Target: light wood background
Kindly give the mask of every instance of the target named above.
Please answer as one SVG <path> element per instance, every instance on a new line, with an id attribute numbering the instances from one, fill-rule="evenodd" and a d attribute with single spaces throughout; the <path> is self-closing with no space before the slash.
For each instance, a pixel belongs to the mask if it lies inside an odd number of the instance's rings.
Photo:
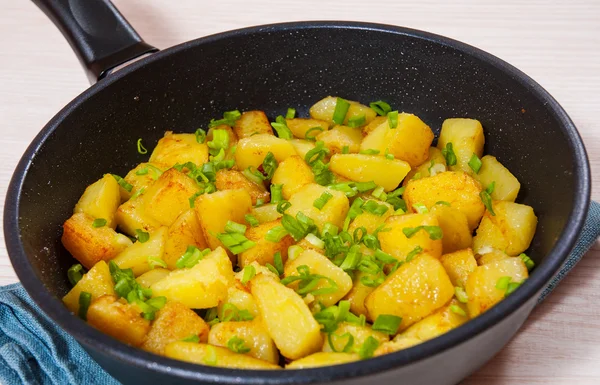
<path id="1" fill-rule="evenodd" d="M 204 0 L 115 0 L 116 5 L 144 38 L 153 45 L 163 48 L 209 34 L 252 25 L 295 20 L 349 20 L 379 22 L 416 28 L 448 36 L 474 45 L 500 57 L 526 72 L 544 86 L 565 108 L 579 128 L 591 159 L 594 183 L 593 198 L 600 201 L 600 127 L 597 123 L 600 103 L 600 0 L 557 1 L 519 0 L 490 1 L 476 0 L 442 1 L 347 0 L 343 2 L 324 0 L 257 0 L 253 1 L 231 0 L 210 1 Z M 15 165 L 28 144 L 38 131 L 56 112 L 88 86 L 86 78 L 75 57 L 58 31 L 29 0 L 0 0 L 0 148 L 0 200 L 3 205 L 7 186 Z M 463 383 L 471 384 L 600 384 L 600 312 L 597 298 L 600 291 L 600 246 L 598 242 L 554 293 L 538 307 L 513 341 L 488 364 Z M 0 285 L 16 282 L 3 242 L 0 242 Z"/>

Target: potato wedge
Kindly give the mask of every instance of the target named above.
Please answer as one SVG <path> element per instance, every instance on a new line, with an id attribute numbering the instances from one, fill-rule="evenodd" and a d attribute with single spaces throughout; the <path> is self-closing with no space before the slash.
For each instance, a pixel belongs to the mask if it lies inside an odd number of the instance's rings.
<path id="1" fill-rule="evenodd" d="M 300 212 L 313 219 L 317 227 L 320 229 L 328 222 L 342 228 L 344 220 L 349 209 L 349 204 L 348 199 L 343 192 L 330 189 L 314 183 L 304 185 L 304 186 L 291 196 L 289 200 L 291 207 L 285 212 L 294 217 Z M 314 201 L 320 197 L 324 192 L 328 192 L 332 197 L 321 210 L 314 207 Z"/>
<path id="2" fill-rule="evenodd" d="M 155 283 L 159 281 L 164 278 L 170 274 L 170 270 L 163 268 L 155 268 L 150 270 L 136 278 L 136 280 L 141 286 L 145 288 L 149 288 Z"/>
<path id="3" fill-rule="evenodd" d="M 303 159 L 295 155 L 289 157 L 280 163 L 273 175 L 271 183 L 274 184 L 282 184 L 282 194 L 285 199 L 289 200 L 291 196 L 304 186 L 310 183 L 314 183 L 314 175 L 309 166 L 305 163 Z"/>
<path id="4" fill-rule="evenodd" d="M 88 186 L 83 194 L 75 206 L 74 213 L 84 213 L 95 219 L 100 218 L 107 220 L 106 226 L 116 229 L 115 214 L 121 201 L 120 192 L 120 187 L 113 176 L 109 174 L 105 174 L 100 180 Z"/>
<path id="5" fill-rule="evenodd" d="M 235 306 L 240 310 L 247 310 L 255 319 L 260 317 L 260 313 L 256 302 L 249 289 L 238 280 L 235 280 L 233 284 L 228 288 L 226 300 L 222 301 L 218 306 L 218 314 L 223 315 L 223 308 L 225 304 L 229 303 Z"/>
<path id="6" fill-rule="evenodd" d="M 259 134 L 249 137 L 243 138 L 238 142 L 235 154 L 235 159 L 239 170 L 244 170 L 249 167 L 259 167 L 268 153 L 271 152 L 277 161 L 281 162 L 290 156 L 297 155 L 296 151 L 293 145 L 287 140 L 276 137 L 272 135 L 263 134 Z"/>
<path id="7" fill-rule="evenodd" d="M 279 357 L 279 353 L 272 339 L 266 329 L 261 320 L 252 320 L 254 321 L 232 322 L 222 322 L 215 325 L 211 328 L 208 338 L 208 343 L 216 346 L 227 347 L 230 340 L 235 337 L 242 339 L 244 342 L 244 346 L 251 350 L 246 355 L 278 365 Z"/>
<path id="8" fill-rule="evenodd" d="M 171 301 L 166 303 L 164 307 L 157 312 L 151 328 L 141 348 L 160 355 L 164 355 L 165 346 L 172 342 L 179 341 L 187 337 L 197 336 L 202 343 L 208 341 L 209 327 L 203 319 L 184 305 L 178 302 Z"/>
<path id="9" fill-rule="evenodd" d="M 485 140 L 482 126 L 480 122 L 474 119 L 456 118 L 447 119 L 443 122 L 442 127 L 438 141 L 437 147 L 441 150 L 445 149 L 448 143 L 452 143 L 454 152 L 457 159 L 457 164 L 449 167 L 454 171 L 463 171 L 470 174 L 473 172 L 468 163 L 474 153 L 481 158 L 483 152 L 483 148 Z"/>
<path id="10" fill-rule="evenodd" d="M 137 277 L 145 273 L 151 269 L 148 263 L 148 258 L 151 257 L 162 259 L 167 238 L 167 227 L 162 227 L 154 233 L 151 233 L 149 239 L 143 243 L 138 240 L 131 246 L 119 253 L 113 260 L 121 269 L 125 269 L 132 268 L 135 277 Z"/>
<path id="11" fill-rule="evenodd" d="M 163 259 L 167 264 L 168 268 L 172 270 L 176 268 L 176 262 L 186 251 L 188 246 L 192 245 L 202 250 L 209 247 L 194 209 L 189 209 L 181 214 L 169 228 L 165 245 Z"/>
<path id="12" fill-rule="evenodd" d="M 295 291 L 279 283 L 277 279 L 265 274 L 257 274 L 250 282 L 251 292 L 258 306 L 262 318 L 268 331 L 282 355 L 290 359 L 297 359 L 318 351 L 322 345 L 322 338 L 320 332 L 320 326 L 314 318 L 308 307 Z"/>
<path id="13" fill-rule="evenodd" d="M 229 368 L 241 369 L 276 370 L 281 368 L 277 365 L 246 355 L 234 353 L 225 348 L 199 343 L 176 341 L 165 346 L 165 356 L 171 358 L 196 364 Z"/>
<path id="14" fill-rule="evenodd" d="M 208 162 L 208 148 L 206 143 L 198 143 L 195 134 L 174 134 L 170 131 L 166 131 L 164 137 L 159 140 L 150 157 L 150 163 L 156 163 L 163 164 L 170 167 L 178 163 L 183 164 L 187 162 L 191 162 L 198 165 Z"/>
<path id="15" fill-rule="evenodd" d="M 274 265 L 274 255 L 279 251 L 284 262 L 287 260 L 287 253 L 288 249 L 294 242 L 293 238 L 289 235 L 284 236 L 279 242 L 272 242 L 265 239 L 266 234 L 273 228 L 281 225 L 281 219 L 276 221 L 264 223 L 256 227 L 248 227 L 245 234 L 246 238 L 257 243 L 254 247 L 239 254 L 238 257 L 238 264 L 241 269 L 254 262 L 264 266 L 268 263 Z"/>
<path id="16" fill-rule="evenodd" d="M 318 119 L 326 121 L 331 125 L 333 124 L 333 116 L 338 97 L 329 96 L 314 104 L 309 110 L 310 116 L 314 119 Z M 358 118 L 364 115 L 366 124 L 370 123 L 376 116 L 376 112 L 367 106 L 363 105 L 358 102 L 347 100 L 350 105 L 344 120 L 343 124 L 348 124 L 348 120 L 352 118 Z"/>
<path id="17" fill-rule="evenodd" d="M 385 228 L 390 228 L 390 231 L 380 232 L 378 235 L 382 250 L 398 260 L 404 261 L 409 253 L 410 253 L 418 247 L 422 248 L 424 252 L 438 258 L 442 255 L 442 241 L 439 239 L 432 239 L 428 232 L 424 230 L 419 230 L 409 238 L 404 234 L 403 229 L 408 228 L 415 228 L 421 226 L 439 226 L 439 223 L 435 215 L 429 213 L 427 214 L 407 214 L 399 216 L 390 216 L 385 222 Z"/>
<path id="18" fill-rule="evenodd" d="M 402 317 L 402 321 L 398 330 L 402 331 L 445 305 L 454 295 L 454 288 L 441 262 L 434 256 L 425 253 L 402 265 L 393 273 L 388 276 L 382 285 L 378 287 L 366 298 L 365 303 L 368 310 L 368 319 L 374 322 L 380 314 L 389 314 Z"/>
<path id="19" fill-rule="evenodd" d="M 360 145 L 363 138 L 361 129 L 349 127 L 348 126 L 336 125 L 331 130 L 325 131 L 317 135 L 316 140 L 324 142 L 325 147 L 329 149 L 330 154 L 338 154 L 342 153 L 344 148 L 347 147 L 349 153 L 358 153 L 360 149 Z"/>
<path id="20" fill-rule="evenodd" d="M 306 140 L 298 139 L 291 139 L 289 142 L 292 144 L 296 151 L 298 156 L 299 156 L 304 160 L 306 156 L 307 153 L 311 150 L 315 148 L 315 142 Z"/>
<path id="21" fill-rule="evenodd" d="M 379 186 L 382 186 L 387 192 L 395 189 L 410 170 L 410 165 L 402 160 L 392 159 L 388 159 L 384 157 L 375 155 L 353 154 L 336 154 L 331 157 L 330 168 L 333 172 L 351 180 L 358 182 L 368 182 L 372 181 Z"/>
<path id="22" fill-rule="evenodd" d="M 444 267 L 450 279 L 454 286 L 464 287 L 470 274 L 477 268 L 477 263 L 471 248 L 461 250 L 451 253 L 445 254 L 440 257 L 440 261 Z"/>
<path id="23" fill-rule="evenodd" d="M 325 121 L 316 119 L 298 118 L 292 119 L 286 119 L 286 123 L 288 127 L 292 133 L 295 137 L 302 140 L 307 138 L 307 131 L 309 136 L 313 140 L 321 132 L 326 132 L 329 128 L 329 123 Z M 317 129 L 314 128 L 321 128 Z"/>
<path id="24" fill-rule="evenodd" d="M 252 136 L 258 134 L 262 134 L 273 135 L 273 131 L 270 124 L 269 120 L 263 111 L 256 110 L 250 111 L 243 112 L 238 120 L 234 123 L 233 129 L 237 137 L 240 139 Z"/>
<path id="25" fill-rule="evenodd" d="M 128 172 L 124 178 L 126 182 L 132 185 L 131 194 L 137 194 L 140 190 L 144 192 L 146 188 L 153 184 L 168 167 L 167 166 L 156 163 L 145 162 L 140 164 Z"/>
<path id="26" fill-rule="evenodd" d="M 146 232 L 152 232 L 157 230 L 161 225 L 158 221 L 154 219 L 149 215 L 147 214 L 141 195 L 125 202 L 118 207 L 115 218 L 119 230 L 130 236 L 136 236 L 135 230 L 140 229 Z"/>
<path id="27" fill-rule="evenodd" d="M 449 253 L 470 247 L 472 243 L 472 232 L 470 229 L 466 216 L 459 210 L 444 204 L 437 204 L 430 208 L 430 212 L 436 216 L 443 233 L 442 243 L 444 253 Z"/>
<path id="28" fill-rule="evenodd" d="M 69 292 L 64 296 L 62 300 L 65 305 L 72 313 L 77 314 L 79 310 L 79 298 L 81 292 L 85 292 L 90 293 L 92 297 L 92 301 L 104 295 L 114 295 L 114 284 L 108 266 L 105 261 L 101 260 L 94 265 Z"/>
<path id="29" fill-rule="evenodd" d="M 293 361 L 286 365 L 285 369 L 302 369 L 336 365 L 347 363 L 360 360 L 359 355 L 354 353 L 330 352 L 318 352 L 294 361 Z"/>
<path id="30" fill-rule="evenodd" d="M 215 185 L 218 190 L 236 190 L 241 189 L 245 190 L 249 193 L 253 205 L 256 205 L 259 200 L 266 204 L 270 199 L 270 194 L 266 189 L 263 184 L 257 184 L 249 180 L 239 171 L 234 170 L 222 169 L 217 172 Z"/>
<path id="31" fill-rule="evenodd" d="M 151 288 L 154 296 L 164 296 L 170 301 L 178 301 L 190 308 L 195 309 L 204 309 L 214 307 L 227 298 L 227 290 L 234 280 L 232 265 L 224 249 L 219 247 L 202 259 L 192 268 L 173 271 L 166 277 L 152 285 Z"/>
<path id="32" fill-rule="evenodd" d="M 132 244 L 131 240 L 125 236 L 116 232 L 111 228 L 107 226 L 93 228 L 93 218 L 83 213 L 76 213 L 63 224 L 63 232 L 61 241 L 66 250 L 85 267 L 90 270 L 97 262 L 102 260 L 107 261 L 113 258 Z"/>
<path id="33" fill-rule="evenodd" d="M 387 116 L 377 116 L 369 123 L 362 128 L 363 133 L 363 137 L 367 135 L 376 128 L 380 126 L 382 124 L 388 119 Z"/>
<path id="34" fill-rule="evenodd" d="M 371 287 L 363 284 L 360 279 L 365 276 L 369 274 L 359 271 L 355 275 L 353 281 L 353 287 L 343 299 L 350 301 L 350 311 L 357 315 L 363 315 L 367 316 L 368 312 L 365 305 L 365 301 L 366 297 L 374 291 L 376 287 Z M 384 277 L 383 273 L 379 274 Z"/>
<path id="35" fill-rule="evenodd" d="M 123 342 L 136 347 L 141 345 L 144 341 L 150 329 L 150 322 L 141 317 L 139 308 L 137 306 L 120 302 L 115 296 L 109 295 L 104 295 L 92 301 L 87 312 L 87 321 L 90 325 L 103 332 Z"/>
<path id="36" fill-rule="evenodd" d="M 482 186 L 488 186 L 493 182 L 495 182 L 495 187 L 491 195 L 492 199 L 514 202 L 520 189 L 520 184 L 516 177 L 494 157 L 490 155 L 485 155 L 481 160 L 482 164 L 478 174 L 474 174 L 474 177 L 480 182 Z"/>

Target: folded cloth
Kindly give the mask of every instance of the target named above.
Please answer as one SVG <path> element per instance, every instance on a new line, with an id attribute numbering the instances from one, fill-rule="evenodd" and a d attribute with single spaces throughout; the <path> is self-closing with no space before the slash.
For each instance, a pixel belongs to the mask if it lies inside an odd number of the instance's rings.
<path id="1" fill-rule="evenodd" d="M 117 381 L 102 369 L 82 348 L 75 340 L 47 317 L 30 298 L 19 283 L 0 288 L 0 385 L 34 384 L 47 385 L 53 384 L 68 385 L 92 384 L 105 385 L 119 385 Z M 592 202 L 584 228 L 576 245 L 561 269 L 540 297 L 540 301 L 546 297 L 585 254 L 600 234 L 600 203 Z"/>

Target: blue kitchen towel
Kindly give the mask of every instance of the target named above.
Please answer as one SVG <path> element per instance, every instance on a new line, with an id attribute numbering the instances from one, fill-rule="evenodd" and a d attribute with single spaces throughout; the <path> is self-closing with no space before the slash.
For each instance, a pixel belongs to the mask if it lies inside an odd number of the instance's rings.
<path id="1" fill-rule="evenodd" d="M 117 381 L 104 371 L 82 348 L 73 338 L 62 330 L 45 315 L 30 298 L 19 283 L 0 288 L 0 385 L 34 384 L 47 385 L 93 385 L 120 385 Z M 585 225 L 577 244 L 560 271 L 541 295 L 540 300 L 549 294 L 582 257 L 600 234 L 600 203 L 592 202 Z"/>

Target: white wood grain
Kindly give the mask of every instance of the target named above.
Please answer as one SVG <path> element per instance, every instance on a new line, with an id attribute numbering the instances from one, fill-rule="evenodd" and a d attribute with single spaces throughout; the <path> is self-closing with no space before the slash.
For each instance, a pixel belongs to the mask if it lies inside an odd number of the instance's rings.
<path id="1" fill-rule="evenodd" d="M 115 0 L 115 4 L 146 40 L 161 49 L 198 37 L 231 29 L 260 24 L 296 20 L 358 20 L 401 25 L 445 35 L 471 44 L 499 56 L 527 73 L 544 86 L 565 108 L 579 128 L 591 159 L 594 184 L 593 198 L 600 201 L 600 131 L 596 122 L 600 96 L 600 2 L 593 0 L 557 1 L 488 1 L 476 0 L 442 1 L 422 0 L 417 2 L 348 0 L 344 2 L 325 0 L 295 0 L 291 1 L 257 0 L 253 1 L 231 0 L 212 1 L 202 0 Z M 0 0 L 0 104 L 1 130 L 0 147 L 0 201 L 2 205 L 13 169 L 25 148 L 41 127 L 62 107 L 87 87 L 87 81 L 68 45 L 57 30 L 30 1 Z M 551 296 L 537 309 L 510 344 L 488 364 L 463 383 L 470 384 L 600 384 L 600 316 L 596 300 L 600 287 L 600 248 L 597 244 Z M 3 241 L 0 245 L 0 284 L 16 282 Z"/>

